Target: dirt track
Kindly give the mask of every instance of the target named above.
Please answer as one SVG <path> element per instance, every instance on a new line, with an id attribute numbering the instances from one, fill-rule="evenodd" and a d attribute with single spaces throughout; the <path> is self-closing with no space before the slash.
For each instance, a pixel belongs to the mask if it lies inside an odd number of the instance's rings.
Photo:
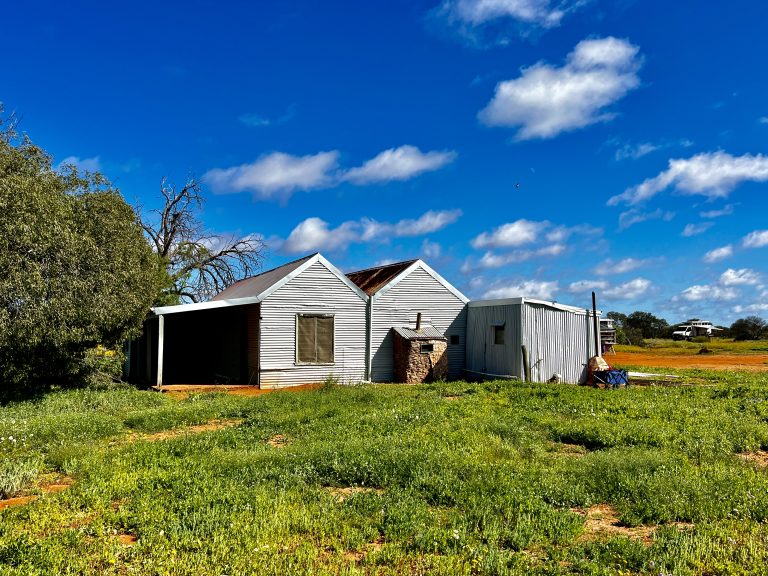
<path id="1" fill-rule="evenodd" d="M 735 370 L 768 371 L 768 354 L 741 355 L 731 354 L 718 354 L 666 355 L 655 353 L 637 353 L 619 352 L 615 354 L 606 354 L 605 358 L 608 363 L 615 367 L 630 366 L 641 366 L 665 368 L 691 368 L 725 370 Z"/>

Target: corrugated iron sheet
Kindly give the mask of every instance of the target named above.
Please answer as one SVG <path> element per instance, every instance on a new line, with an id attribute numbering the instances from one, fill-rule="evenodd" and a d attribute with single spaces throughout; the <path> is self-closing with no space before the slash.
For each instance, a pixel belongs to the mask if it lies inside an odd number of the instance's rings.
<path id="1" fill-rule="evenodd" d="M 374 294 L 381 288 L 387 284 L 417 260 L 410 260 L 408 261 L 400 262 L 349 273 L 346 275 L 349 279 L 370 296 Z"/>
<path id="2" fill-rule="evenodd" d="M 436 339 L 441 340 L 446 340 L 446 337 L 441 332 L 431 325 L 425 325 L 423 323 L 419 331 L 406 327 L 392 327 L 398 334 L 406 339 L 411 340 L 427 339 L 432 340 Z"/>

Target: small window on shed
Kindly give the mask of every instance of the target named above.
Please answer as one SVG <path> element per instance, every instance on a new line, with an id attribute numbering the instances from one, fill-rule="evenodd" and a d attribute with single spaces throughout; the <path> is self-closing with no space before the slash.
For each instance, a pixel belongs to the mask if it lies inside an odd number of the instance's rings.
<path id="1" fill-rule="evenodd" d="M 505 341 L 505 325 L 497 325 L 493 326 L 494 334 L 494 345 L 504 345 Z"/>
<path id="2" fill-rule="evenodd" d="M 459 345 L 460 343 L 460 336 L 457 334 L 453 334 L 451 335 L 450 336 L 450 345 Z"/>
<path id="3" fill-rule="evenodd" d="M 297 363 L 316 364 L 329 364 L 334 362 L 334 316 L 298 314 L 296 322 L 296 359 Z"/>
<path id="4" fill-rule="evenodd" d="M 422 343 L 420 347 L 420 351 L 422 354 L 426 354 L 431 353 L 434 351 L 434 344 L 430 343 Z"/>

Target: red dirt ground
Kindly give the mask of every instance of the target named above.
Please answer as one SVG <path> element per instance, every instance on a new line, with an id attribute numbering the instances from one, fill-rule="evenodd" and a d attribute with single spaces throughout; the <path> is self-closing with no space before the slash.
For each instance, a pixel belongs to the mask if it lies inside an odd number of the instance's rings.
<path id="1" fill-rule="evenodd" d="M 261 389 L 256 386 L 240 385 L 191 385 L 180 384 L 176 385 L 164 385 L 156 389 L 171 396 L 182 400 L 191 394 L 202 393 L 223 392 L 234 395 L 243 396 L 258 396 L 264 394 L 281 391 L 290 392 L 296 392 L 318 388 L 321 384 L 310 384 L 280 388 L 266 389 Z"/>
<path id="2" fill-rule="evenodd" d="M 690 368 L 724 370 L 768 371 L 768 354 L 741 355 L 733 354 L 720 354 L 702 355 L 698 354 L 686 355 L 666 355 L 655 353 L 618 352 L 614 354 L 606 354 L 605 359 L 612 366 L 618 367 L 627 366 L 642 366 L 664 368 Z"/>
<path id="3" fill-rule="evenodd" d="M 43 494 L 59 493 L 71 487 L 75 480 L 65 476 L 57 476 L 53 478 L 47 477 L 38 485 Z M 0 500 L 0 511 L 4 510 L 11 507 L 25 505 L 30 503 L 38 499 L 39 495 L 24 495 L 16 497 Z"/>

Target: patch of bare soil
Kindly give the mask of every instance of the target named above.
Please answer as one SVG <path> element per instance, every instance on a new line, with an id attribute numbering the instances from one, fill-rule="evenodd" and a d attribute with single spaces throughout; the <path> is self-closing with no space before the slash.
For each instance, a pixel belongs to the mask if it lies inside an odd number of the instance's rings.
<path id="1" fill-rule="evenodd" d="M 344 557 L 347 561 L 356 563 L 361 561 L 369 552 L 380 552 L 385 541 L 383 535 L 376 539 L 376 540 L 365 545 L 365 546 L 362 550 L 348 551 L 344 552 Z"/>
<path id="2" fill-rule="evenodd" d="M 130 534 L 117 534 L 116 537 L 119 543 L 124 546 L 129 547 L 133 546 L 137 542 L 138 538 L 134 535 Z"/>
<path id="3" fill-rule="evenodd" d="M 71 487 L 74 483 L 74 479 L 70 477 L 56 474 L 49 474 L 41 477 L 37 483 L 37 487 L 43 495 L 59 493 Z M 1 500 L 0 501 L 0 511 L 12 507 L 26 505 L 36 500 L 41 496 L 33 494 L 29 494 Z"/>
<path id="4" fill-rule="evenodd" d="M 189 426 L 162 431 L 150 434 L 133 434 L 129 435 L 129 441 L 133 441 L 142 440 L 152 442 L 170 439 L 190 434 L 197 434 L 206 432 L 215 431 L 236 426 L 242 423 L 243 419 L 216 419 L 203 424 Z"/>
<path id="5" fill-rule="evenodd" d="M 762 450 L 751 452 L 738 454 L 737 456 L 743 460 L 754 464 L 761 468 L 768 468 L 768 451 Z"/>
<path id="6" fill-rule="evenodd" d="M 554 443 L 554 451 L 559 454 L 565 456 L 574 457 L 578 458 L 584 456 L 588 453 L 588 449 L 584 445 L 565 443 Z"/>
<path id="7" fill-rule="evenodd" d="M 449 401 L 454 401 L 459 399 L 462 397 L 459 395 L 452 395 L 448 396 L 443 396 L 443 399 Z"/>
<path id="8" fill-rule="evenodd" d="M 186 399 L 190 394 L 209 393 L 225 393 L 240 396 L 258 396 L 269 393 L 281 391 L 288 392 L 298 392 L 315 389 L 321 385 L 317 383 L 295 386 L 276 388 L 259 388 L 258 386 L 246 385 L 225 385 L 221 384 L 203 385 L 186 385 L 182 384 L 172 385 L 165 385 L 154 388 L 177 399 Z"/>
<path id="9" fill-rule="evenodd" d="M 39 497 L 35 495 L 31 495 L 27 496 L 24 496 L 0 500 L 0 511 L 4 510 L 11 507 L 25 505 L 37 499 Z"/>
<path id="10" fill-rule="evenodd" d="M 347 499 L 356 494 L 363 493 L 370 493 L 383 494 L 384 490 L 379 488 L 359 487 L 358 486 L 352 487 L 338 487 L 328 486 L 323 488 L 340 502 L 342 502 Z"/>
<path id="11" fill-rule="evenodd" d="M 768 371 L 768 354 L 751 354 L 747 355 L 731 354 L 709 354 L 701 355 L 695 352 L 683 355 L 677 354 L 673 355 L 648 352 L 618 352 L 614 354 L 609 354 L 605 358 L 610 365 L 615 366 L 631 365 L 664 368 L 690 368 L 724 370 Z"/>
<path id="12" fill-rule="evenodd" d="M 591 507 L 587 510 L 579 509 L 572 509 L 572 511 L 585 517 L 584 533 L 580 536 L 579 541 L 588 541 L 601 540 L 619 536 L 637 540 L 647 545 L 652 544 L 652 536 L 659 525 L 630 527 L 622 526 L 617 511 L 613 506 L 606 504 L 599 504 Z M 682 529 L 692 528 L 692 524 L 677 522 L 670 524 Z"/>
<path id="13" fill-rule="evenodd" d="M 272 436 L 268 441 L 267 439 L 267 444 L 275 448 L 283 448 L 287 446 L 290 442 L 288 438 L 280 434 Z"/>

